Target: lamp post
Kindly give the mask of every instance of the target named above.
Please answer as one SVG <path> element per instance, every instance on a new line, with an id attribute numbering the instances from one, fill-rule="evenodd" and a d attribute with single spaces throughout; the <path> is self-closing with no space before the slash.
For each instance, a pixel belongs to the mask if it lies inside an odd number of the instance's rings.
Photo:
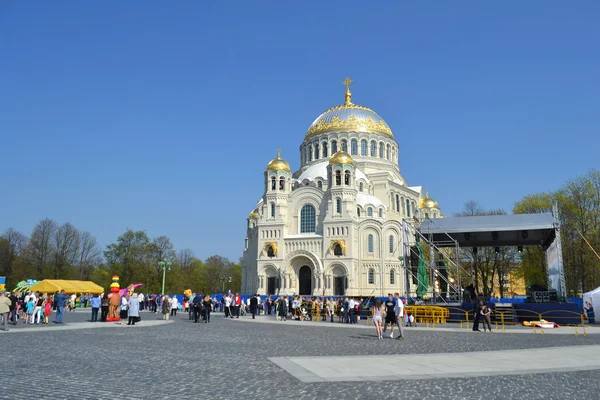
<path id="1" fill-rule="evenodd" d="M 172 264 L 171 262 L 167 260 L 163 260 L 158 263 L 159 267 L 161 267 L 163 271 L 162 284 L 162 288 L 161 295 L 164 295 L 165 293 L 165 282 L 166 270 L 169 269 L 170 271 L 170 265 Z"/>
<path id="2" fill-rule="evenodd" d="M 223 276 L 222 275 L 220 279 L 222 283 L 222 292 L 224 295 L 224 286 L 225 282 L 232 282 L 232 277 Z"/>

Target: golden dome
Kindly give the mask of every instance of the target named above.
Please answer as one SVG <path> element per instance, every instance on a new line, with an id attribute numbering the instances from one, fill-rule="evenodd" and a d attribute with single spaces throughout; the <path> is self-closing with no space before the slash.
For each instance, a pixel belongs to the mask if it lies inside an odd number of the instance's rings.
<path id="1" fill-rule="evenodd" d="M 253 210 L 249 215 L 249 219 L 259 219 L 259 215 L 257 211 L 258 210 Z"/>
<path id="2" fill-rule="evenodd" d="M 332 155 L 329 162 L 329 165 L 338 164 L 349 164 L 353 165 L 354 161 L 350 155 L 346 152 L 342 150 L 339 150 L 339 151 Z"/>
<path id="3" fill-rule="evenodd" d="M 439 209 L 439 206 L 437 202 L 431 198 L 430 199 L 427 192 L 426 196 L 420 200 L 419 207 L 419 208 L 424 209 Z"/>
<path id="4" fill-rule="evenodd" d="M 306 133 L 305 140 L 324 133 L 343 131 L 350 131 L 364 133 L 378 133 L 393 138 L 392 131 L 382 118 L 374 111 L 370 108 L 358 105 L 352 103 L 351 98 L 350 86 L 353 81 L 348 78 L 342 83 L 346 86 L 345 99 L 345 103 L 331 108 L 322 113 L 311 125 Z"/>
<path id="5" fill-rule="evenodd" d="M 277 149 L 277 156 L 275 159 L 271 160 L 267 166 L 267 170 L 274 171 L 284 171 L 291 172 L 291 170 L 289 164 L 284 160 L 280 157 L 280 149 Z"/>

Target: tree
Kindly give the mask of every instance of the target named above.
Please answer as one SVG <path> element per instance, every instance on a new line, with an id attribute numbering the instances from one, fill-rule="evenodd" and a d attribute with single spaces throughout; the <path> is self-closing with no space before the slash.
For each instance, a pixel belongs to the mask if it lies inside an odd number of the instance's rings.
<path id="1" fill-rule="evenodd" d="M 52 251 L 51 263 L 53 268 L 53 274 L 55 279 L 65 278 L 67 273 L 67 268 L 74 265 L 78 257 L 80 235 L 78 230 L 71 223 L 65 223 L 56 230 L 51 241 Z"/>
<path id="2" fill-rule="evenodd" d="M 496 279 L 503 281 L 517 268 L 514 248 L 506 247 L 500 247 L 498 253 L 494 247 L 480 247 L 480 248 L 461 249 L 461 258 L 466 267 L 470 266 L 472 283 L 476 293 L 482 293 L 486 298 L 496 291 L 495 285 Z M 504 215 L 506 211 L 499 209 L 485 211 L 476 201 L 470 201 L 465 204 L 464 211 L 457 215 L 462 216 Z M 504 295 L 504 288 L 502 283 L 498 289 L 501 296 Z"/>
<path id="3" fill-rule="evenodd" d="M 39 279 L 43 279 L 44 275 L 44 269 L 48 264 L 52 251 L 51 240 L 58 227 L 57 223 L 48 217 L 42 220 L 35 226 L 30 239 L 28 249 L 31 261 L 35 268 L 36 275 L 34 278 Z"/>
<path id="4" fill-rule="evenodd" d="M 14 264 L 18 256 L 20 256 L 27 244 L 28 240 L 26 236 L 20 232 L 12 228 L 8 228 L 0 237 L 0 268 L 1 274 L 9 279 L 11 278 Z"/>
<path id="5" fill-rule="evenodd" d="M 527 286 L 536 285 L 547 286 L 547 265 L 545 253 L 541 246 L 525 246 L 521 255 L 521 273 L 525 280 Z M 552 204 L 554 200 L 554 195 L 549 193 L 541 193 L 526 196 L 514 205 L 513 212 L 515 214 L 547 213 L 552 212 Z"/>
<path id="6" fill-rule="evenodd" d="M 147 282 L 147 278 L 151 276 L 149 266 L 151 264 L 150 249 L 150 240 L 144 231 L 134 231 L 129 229 L 118 238 L 116 243 L 109 244 L 104 252 L 110 274 L 116 274 L 120 276 L 121 286 L 139 282 Z M 150 289 L 158 290 L 155 286 Z"/>
<path id="7" fill-rule="evenodd" d="M 79 242 L 79 250 L 77 264 L 79 271 L 79 278 L 82 280 L 86 280 L 90 279 L 90 274 L 92 270 L 100 265 L 102 261 L 101 256 L 101 252 L 97 245 L 97 240 L 90 232 L 84 232 L 80 235 Z"/>
<path id="8" fill-rule="evenodd" d="M 177 257 L 177 261 L 181 267 L 184 271 L 188 272 L 190 271 L 194 261 L 195 261 L 195 257 L 193 251 L 189 249 L 183 249 L 178 252 Z"/>

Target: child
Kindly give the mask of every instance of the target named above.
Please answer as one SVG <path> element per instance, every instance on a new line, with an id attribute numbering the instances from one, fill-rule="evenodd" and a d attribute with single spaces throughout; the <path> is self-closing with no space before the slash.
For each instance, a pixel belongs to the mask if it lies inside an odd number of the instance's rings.
<path id="1" fill-rule="evenodd" d="M 44 317 L 44 324 L 48 324 L 48 319 L 51 313 L 52 305 L 51 301 L 48 300 L 50 299 L 45 299 L 44 302 L 44 309 L 43 313 Z"/>
<path id="2" fill-rule="evenodd" d="M 33 313 L 35 306 L 35 302 L 33 301 L 34 297 L 30 297 L 27 302 L 26 305 L 26 313 L 25 324 L 33 324 L 34 322 L 34 317 Z"/>
<path id="3" fill-rule="evenodd" d="M 415 319 L 411 311 L 410 313 L 409 311 L 408 316 L 408 326 L 411 327 L 416 327 Z"/>
<path id="4" fill-rule="evenodd" d="M 483 320 L 484 333 L 486 330 L 486 324 L 490 333 L 492 332 L 490 320 L 491 310 L 487 305 L 482 302 L 481 309 L 481 313 Z"/>

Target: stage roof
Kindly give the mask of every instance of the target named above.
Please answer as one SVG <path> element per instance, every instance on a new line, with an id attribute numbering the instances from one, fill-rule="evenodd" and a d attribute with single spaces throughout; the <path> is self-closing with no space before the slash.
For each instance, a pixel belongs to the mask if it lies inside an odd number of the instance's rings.
<path id="1" fill-rule="evenodd" d="M 555 237 L 553 214 L 526 214 L 479 216 L 457 217 L 427 219 L 422 222 L 419 228 L 420 233 L 429 239 L 429 235 L 433 234 L 433 240 L 437 246 L 444 247 L 454 246 L 448 235 L 458 242 L 460 247 L 480 247 L 541 245 L 546 246 L 552 243 Z"/>

